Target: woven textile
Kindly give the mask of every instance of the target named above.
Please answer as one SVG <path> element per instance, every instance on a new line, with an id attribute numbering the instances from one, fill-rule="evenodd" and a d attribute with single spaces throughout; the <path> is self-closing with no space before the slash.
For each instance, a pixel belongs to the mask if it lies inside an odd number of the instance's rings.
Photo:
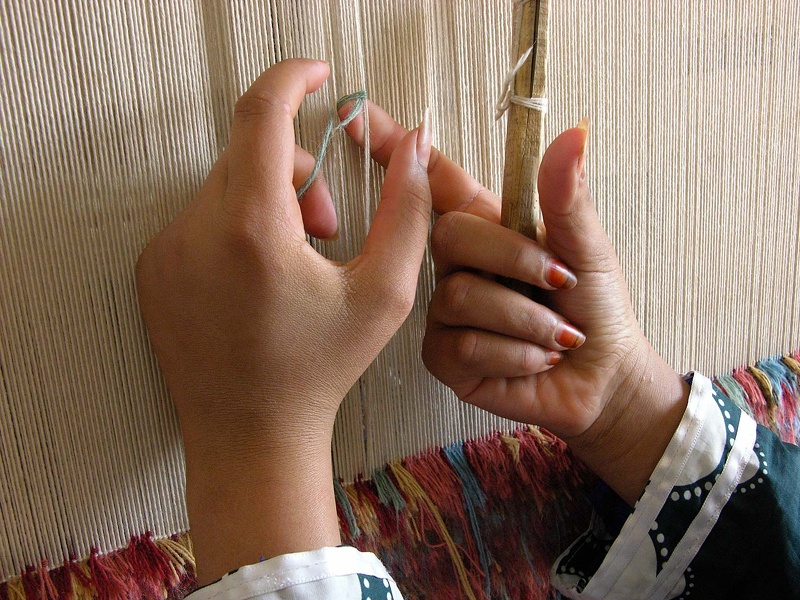
<path id="1" fill-rule="evenodd" d="M 0 4 L 0 565 L 0 581 L 46 559 L 52 562 L 126 547 L 132 535 L 150 531 L 160 539 L 186 530 L 181 447 L 177 422 L 147 342 L 135 300 L 133 266 L 140 250 L 190 199 L 226 142 L 234 100 L 264 68 L 285 57 L 310 56 L 330 60 L 333 74 L 324 88 L 306 101 L 296 125 L 299 143 L 313 152 L 318 146 L 333 99 L 361 88 L 408 127 L 417 124 L 426 105 L 433 108 L 434 143 L 494 191 L 500 191 L 505 127 L 493 121 L 493 107 L 510 60 L 511 2 L 407 0 L 279 0 L 244 2 L 5 1 Z M 800 8 L 791 0 L 763 3 L 715 0 L 668 3 L 552 1 L 547 140 L 585 115 L 592 121 L 588 173 L 602 218 L 620 255 L 640 321 L 657 350 L 678 370 L 693 368 L 713 374 L 800 346 L 799 244 L 800 228 Z M 341 410 L 334 445 L 335 471 L 345 482 L 424 449 L 516 426 L 461 405 L 425 372 L 417 355 L 432 286 L 432 269 L 427 257 L 416 306 L 406 325 L 351 392 Z M 341 137 L 331 146 L 324 170 L 341 218 L 341 240 L 316 246 L 330 258 L 344 259 L 358 252 L 379 196 L 380 169 L 372 167 L 370 196 L 365 198 L 363 157 Z"/>

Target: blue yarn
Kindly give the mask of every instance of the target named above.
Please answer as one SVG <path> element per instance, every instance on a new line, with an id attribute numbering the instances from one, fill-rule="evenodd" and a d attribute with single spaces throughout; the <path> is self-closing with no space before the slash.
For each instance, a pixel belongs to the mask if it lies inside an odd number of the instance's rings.
<path id="1" fill-rule="evenodd" d="M 334 490 L 336 502 L 342 509 L 345 515 L 352 538 L 357 539 L 362 534 L 357 524 L 352 506 L 347 495 L 338 479 L 334 479 Z"/>
<path id="2" fill-rule="evenodd" d="M 784 386 L 788 388 L 797 390 L 799 382 L 795 373 L 789 369 L 787 365 L 782 361 L 780 356 L 774 356 L 757 362 L 755 366 L 769 378 L 771 384 L 773 396 L 773 400 L 777 406 L 781 406 L 783 402 Z"/>
<path id="3" fill-rule="evenodd" d="M 543 582 L 533 562 L 527 547 L 527 537 L 524 532 L 520 532 L 520 543 L 527 563 L 538 585 L 542 586 L 544 582 Z"/>
<path id="4" fill-rule="evenodd" d="M 363 90 L 344 96 L 337 101 L 336 107 L 336 111 L 331 111 L 331 116 L 324 132 L 313 170 L 301 187 L 297 190 L 297 197 L 299 201 L 313 183 L 317 176 L 331 140 L 332 136 L 350 123 L 365 108 L 367 96 L 366 91 Z M 345 118 L 340 121 L 338 117 L 338 110 L 351 100 L 355 101 Z"/>
<path id="5" fill-rule="evenodd" d="M 753 413 L 752 409 L 748 403 L 746 394 L 740 383 L 731 375 L 725 374 L 716 376 L 719 386 L 723 388 L 730 400 L 740 409 L 748 415 L 752 417 Z"/>
<path id="6" fill-rule="evenodd" d="M 478 481 L 474 473 L 468 463 L 465 455 L 463 451 L 463 443 L 457 442 L 444 448 L 445 455 L 460 478 L 465 496 L 471 502 L 479 508 L 484 508 L 486 501 L 486 495 L 482 490 Z"/>
<path id="7" fill-rule="evenodd" d="M 392 506 L 396 512 L 406 509 L 407 504 L 400 492 L 394 484 L 392 480 L 384 469 L 377 469 L 373 474 L 372 481 L 376 488 L 379 500 L 382 504 Z"/>
<path id="8" fill-rule="evenodd" d="M 473 535 L 475 539 L 481 565 L 486 576 L 485 590 L 487 597 L 491 597 L 490 563 L 491 559 L 488 549 L 483 542 L 478 519 L 475 508 L 484 508 L 486 501 L 486 496 L 481 487 L 465 456 L 462 443 L 457 442 L 444 448 L 444 454 L 456 472 L 461 483 L 465 506 Z"/>

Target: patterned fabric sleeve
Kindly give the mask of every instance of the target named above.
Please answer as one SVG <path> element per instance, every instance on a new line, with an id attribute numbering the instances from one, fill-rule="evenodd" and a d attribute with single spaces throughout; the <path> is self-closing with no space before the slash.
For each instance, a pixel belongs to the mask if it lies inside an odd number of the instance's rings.
<path id="1" fill-rule="evenodd" d="M 782 441 L 734 405 L 709 379 L 694 373 L 688 407 L 677 430 L 639 501 L 619 526 L 596 513 L 588 530 L 559 557 L 552 570 L 554 584 L 566 597 L 578 599 L 750 599 L 763 598 L 800 599 L 800 448 Z M 618 514 L 625 504 L 617 498 L 615 506 L 607 507 L 609 515 Z"/>
<path id="2" fill-rule="evenodd" d="M 403 600 L 399 590 L 383 565 L 374 554 L 361 552 L 354 548 L 343 546 L 284 555 L 238 569 L 212 584 L 198 590 L 188 596 L 186 600 L 242 600 L 246 599 L 271 600 Z"/>

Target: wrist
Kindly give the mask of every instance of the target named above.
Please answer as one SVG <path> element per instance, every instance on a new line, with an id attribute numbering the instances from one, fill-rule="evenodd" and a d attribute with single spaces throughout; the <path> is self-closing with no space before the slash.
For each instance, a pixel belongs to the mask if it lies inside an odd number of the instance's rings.
<path id="1" fill-rule="evenodd" d="M 199 583 L 205 584 L 238 567 L 282 554 L 340 545 L 340 538 L 333 485 L 330 440 L 313 438 L 304 444 L 291 443 L 277 448 L 262 446 L 255 448 L 238 443 L 228 448 L 189 446 L 186 455 L 186 499 Z"/>
<path id="2" fill-rule="evenodd" d="M 231 467 L 236 462 L 248 467 L 267 462 L 272 458 L 283 461 L 285 456 L 301 456 L 321 449 L 329 453 L 336 413 L 342 397 L 329 398 L 320 394 L 314 395 L 312 402 L 308 393 L 257 394 L 220 391 L 207 398 L 198 391 L 188 401 L 176 394 L 172 395 L 178 413 L 186 456 L 211 465 L 217 462 L 228 463 L 225 467 Z"/>
<path id="3" fill-rule="evenodd" d="M 186 463 L 186 498 L 199 582 L 203 584 L 214 580 L 230 570 L 278 555 L 340 544 L 331 459 L 332 418 L 286 414 L 273 418 L 267 410 L 241 411 L 238 415 L 233 413 L 204 418 L 198 415 L 181 415 Z"/>
<path id="4" fill-rule="evenodd" d="M 641 350 L 630 354 L 623 362 L 617 384 L 611 391 L 603 410 L 591 427 L 582 434 L 566 441 L 578 457 L 582 460 L 621 497 L 632 506 L 639 498 L 679 424 L 687 405 L 690 386 L 663 360 L 644 339 Z"/>

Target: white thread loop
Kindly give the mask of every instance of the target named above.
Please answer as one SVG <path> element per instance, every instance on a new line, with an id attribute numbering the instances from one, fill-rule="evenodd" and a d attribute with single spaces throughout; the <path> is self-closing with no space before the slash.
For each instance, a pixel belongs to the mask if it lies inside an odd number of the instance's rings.
<path id="1" fill-rule="evenodd" d="M 517 95 L 513 93 L 514 80 L 516 75 L 533 51 L 532 45 L 520 58 L 514 66 L 507 74 L 502 85 L 500 98 L 496 106 L 495 120 L 499 120 L 508 109 L 512 103 L 545 113 L 547 112 L 549 105 L 547 97 L 539 97 L 529 98 Z"/>

